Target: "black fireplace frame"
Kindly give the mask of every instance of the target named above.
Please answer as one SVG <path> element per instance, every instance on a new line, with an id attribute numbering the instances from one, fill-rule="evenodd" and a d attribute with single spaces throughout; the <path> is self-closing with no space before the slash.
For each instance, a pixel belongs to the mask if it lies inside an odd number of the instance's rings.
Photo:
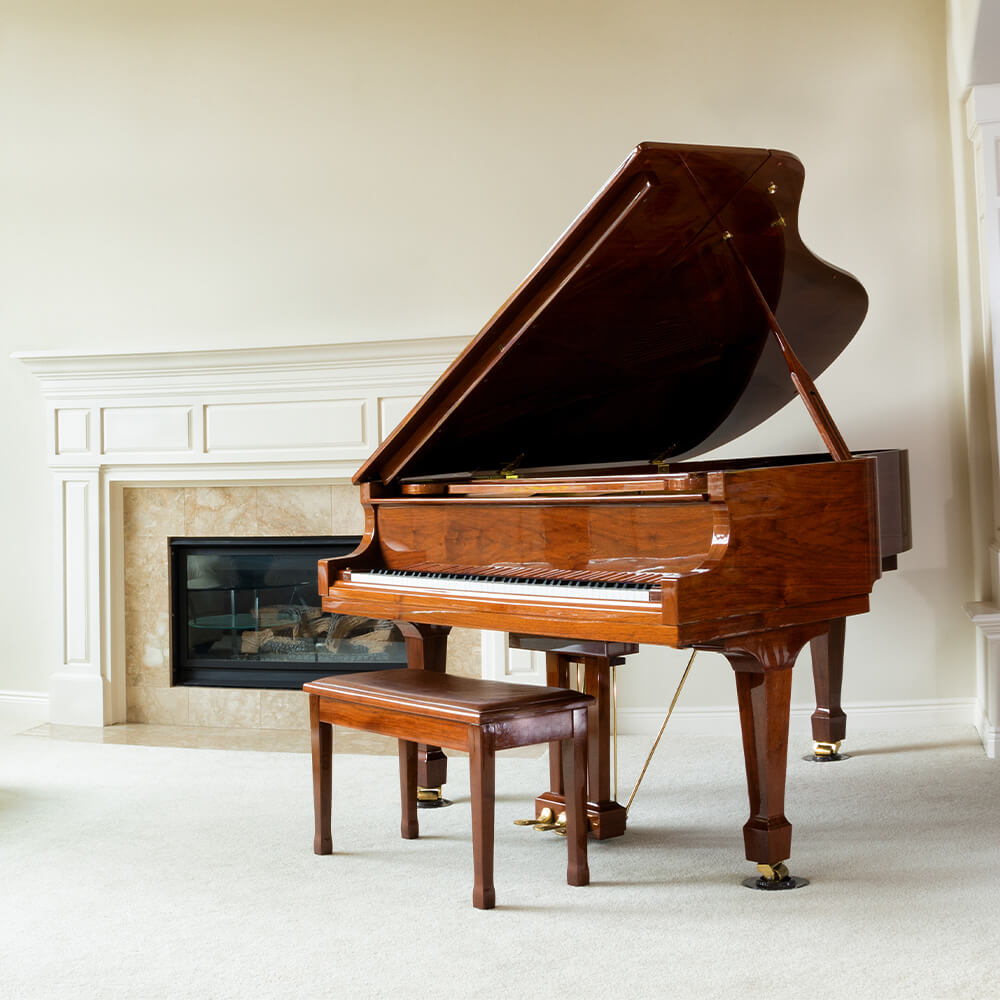
<path id="1" fill-rule="evenodd" d="M 299 660 L 272 660 L 259 661 L 234 657 L 225 665 L 220 665 L 220 657 L 189 655 L 187 610 L 188 580 L 186 569 L 188 556 L 218 552 L 233 556 L 259 554 L 265 548 L 312 557 L 316 560 L 348 554 L 356 549 L 362 539 L 355 535 L 326 536 L 173 537 L 169 538 L 171 684 L 175 686 L 195 686 L 255 689 L 300 690 L 303 684 L 320 677 L 366 670 L 389 669 L 407 666 L 405 654 L 401 643 L 399 659 L 365 663 L 332 661 L 306 662 Z"/>

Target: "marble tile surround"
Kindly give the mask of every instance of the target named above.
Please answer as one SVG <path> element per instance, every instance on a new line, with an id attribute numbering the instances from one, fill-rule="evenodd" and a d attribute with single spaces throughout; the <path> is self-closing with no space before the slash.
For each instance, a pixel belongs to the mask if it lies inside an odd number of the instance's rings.
<path id="1" fill-rule="evenodd" d="M 127 722 L 157 725 L 302 732 L 308 729 L 308 702 L 303 692 L 170 686 L 168 537 L 216 536 L 361 534 L 364 517 L 355 488 L 346 484 L 258 486 L 127 487 L 123 494 Z M 449 639 L 449 671 L 479 676 L 482 670 L 479 632 L 455 629 Z"/>

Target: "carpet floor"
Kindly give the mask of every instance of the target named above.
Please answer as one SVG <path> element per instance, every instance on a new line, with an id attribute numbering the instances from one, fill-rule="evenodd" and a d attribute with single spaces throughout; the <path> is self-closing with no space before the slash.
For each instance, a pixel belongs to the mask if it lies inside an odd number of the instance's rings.
<path id="1" fill-rule="evenodd" d="M 467 764 L 455 758 L 446 790 L 453 807 L 420 812 L 421 840 L 400 840 L 396 761 L 386 756 L 334 756 L 334 855 L 313 856 L 310 762 L 305 754 L 93 744 L 25 735 L 0 728 L 0 998 L 25 998 L 442 998 L 541 996 L 835 998 L 993 998 L 1000 988 L 1000 763 L 986 760 L 972 727 L 903 734 L 863 734 L 850 742 L 851 759 L 839 764 L 808 764 L 793 754 L 789 763 L 787 810 L 795 829 L 790 869 L 812 883 L 795 891 L 768 894 L 744 889 L 740 880 L 756 871 L 743 858 L 741 830 L 747 810 L 740 740 L 668 734 L 633 805 L 625 838 L 590 845 L 591 886 L 566 886 L 564 840 L 512 824 L 547 785 L 546 759 L 500 755 L 497 774 L 496 910 L 473 910 Z M 641 767 L 649 741 L 628 736 L 621 750 L 622 798 Z"/>

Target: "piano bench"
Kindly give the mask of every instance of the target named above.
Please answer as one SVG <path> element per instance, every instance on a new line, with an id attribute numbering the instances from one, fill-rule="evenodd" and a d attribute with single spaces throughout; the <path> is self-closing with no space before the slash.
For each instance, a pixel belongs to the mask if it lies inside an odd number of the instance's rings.
<path id="1" fill-rule="evenodd" d="M 496 905 L 493 878 L 495 790 L 495 751 L 554 741 L 562 741 L 566 801 L 568 858 L 567 883 L 577 886 L 588 885 L 586 805 L 587 710 L 593 698 L 567 689 L 491 681 L 416 669 L 394 669 L 326 677 L 304 684 L 310 705 L 315 822 L 314 853 L 332 854 L 332 725 L 339 725 L 398 738 L 402 816 L 401 833 L 404 839 L 418 838 L 417 797 L 417 743 L 426 743 L 469 753 L 474 877 L 473 906 L 486 910 Z"/>

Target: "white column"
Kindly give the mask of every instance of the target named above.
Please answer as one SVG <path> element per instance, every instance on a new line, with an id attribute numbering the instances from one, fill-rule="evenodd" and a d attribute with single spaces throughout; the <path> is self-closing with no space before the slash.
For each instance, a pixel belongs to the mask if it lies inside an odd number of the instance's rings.
<path id="1" fill-rule="evenodd" d="M 483 630 L 481 639 L 482 661 L 482 674 L 484 678 L 494 680 L 509 680 L 520 683 L 545 685 L 546 681 L 546 671 L 545 654 L 541 652 L 515 649 L 510 648 L 507 633 Z"/>
<path id="2" fill-rule="evenodd" d="M 59 471 L 54 477 L 55 547 L 57 606 L 61 612 L 60 661 L 50 679 L 50 721 L 56 724 L 93 726 L 105 724 L 107 685 L 103 668 L 103 645 L 101 639 L 101 503 L 99 473 L 96 469 L 68 470 Z"/>
<path id="3" fill-rule="evenodd" d="M 993 333 L 1000 330 L 1000 84 L 972 87 L 966 105 L 967 132 L 972 145 L 975 173 L 982 298 L 982 324 L 984 352 L 988 375 L 988 406 L 990 429 L 994 524 L 1000 523 L 1000 512 L 997 508 L 1000 497 L 1000 427 L 997 416 L 1000 397 L 1000 356 L 995 346 Z M 992 583 L 992 600 L 967 605 L 966 610 L 980 631 L 986 646 L 977 675 L 977 725 L 989 757 L 996 757 L 1000 730 L 1000 606 L 1000 536 L 996 536 L 989 553 Z"/>

